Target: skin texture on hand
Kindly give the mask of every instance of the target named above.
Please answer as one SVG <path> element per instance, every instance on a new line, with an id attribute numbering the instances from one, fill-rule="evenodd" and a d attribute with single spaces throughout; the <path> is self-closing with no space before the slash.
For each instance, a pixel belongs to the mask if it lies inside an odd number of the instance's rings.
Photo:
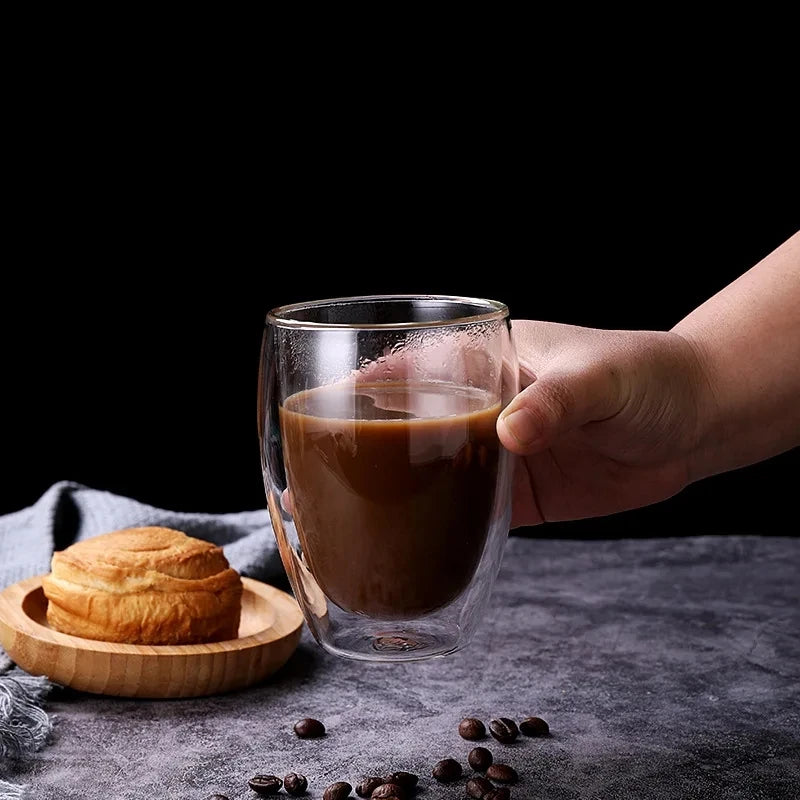
<path id="1" fill-rule="evenodd" d="M 508 405 L 497 424 L 502 445 L 521 456 L 515 474 L 512 526 L 599 516 L 646 505 L 678 493 L 689 481 L 688 458 L 699 437 L 701 367 L 694 351 L 680 336 L 665 332 L 605 331 L 554 323 L 519 320 L 511 324 L 520 363 L 521 393 Z"/>
<path id="2" fill-rule="evenodd" d="M 671 497 L 694 480 L 768 458 L 800 444 L 800 232 L 680 322 L 671 332 L 598 330 L 553 323 L 521 320 L 511 323 L 520 364 L 521 390 L 498 419 L 498 434 L 504 446 L 520 457 L 516 468 L 512 526 L 527 525 L 605 515 L 647 505 Z"/>

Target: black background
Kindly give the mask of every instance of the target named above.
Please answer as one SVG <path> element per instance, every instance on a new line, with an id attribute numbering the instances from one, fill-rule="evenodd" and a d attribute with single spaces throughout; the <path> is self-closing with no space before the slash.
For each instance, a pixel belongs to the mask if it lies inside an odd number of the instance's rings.
<path id="1" fill-rule="evenodd" d="M 666 329 L 796 231 L 800 208 L 786 199 L 787 165 L 760 148 L 732 166 L 730 152 L 717 150 L 714 135 L 683 130 L 653 138 L 663 108 L 639 108 L 608 131 L 580 114 L 539 116 L 539 126 L 523 125 L 515 107 L 485 109 L 481 121 L 463 111 L 456 119 L 428 105 L 409 118 L 393 117 L 385 106 L 375 119 L 361 107 L 357 123 L 324 105 L 300 116 L 300 101 L 285 102 L 270 114 L 216 88 L 199 105 L 166 91 L 146 100 L 134 93 L 101 109 L 68 93 L 54 74 L 46 102 L 57 129 L 21 122 L 6 275 L 2 320 L 3 487 L 0 514 L 31 504 L 55 480 L 70 479 L 173 509 L 218 512 L 265 507 L 256 434 L 256 379 L 264 314 L 275 305 L 332 295 L 429 292 L 493 297 L 508 302 L 513 316 L 611 328 Z M 791 452 L 761 464 L 703 481 L 663 504 L 602 519 L 545 525 L 535 534 L 580 537 L 733 532 L 782 533 L 793 516 L 799 453 Z"/>

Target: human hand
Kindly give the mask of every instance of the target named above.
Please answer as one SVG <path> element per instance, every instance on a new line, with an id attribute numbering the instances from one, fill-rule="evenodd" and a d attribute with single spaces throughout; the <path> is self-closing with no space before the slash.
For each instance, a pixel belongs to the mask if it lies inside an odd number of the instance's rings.
<path id="1" fill-rule="evenodd" d="M 705 401 L 704 373 L 693 348 L 679 335 L 669 332 L 598 330 L 554 323 L 517 320 L 511 326 L 520 363 L 521 391 L 502 413 L 497 426 L 502 445 L 519 456 L 515 474 L 512 527 L 604 515 L 651 504 L 677 493 L 691 481 L 691 455 L 698 442 Z"/>

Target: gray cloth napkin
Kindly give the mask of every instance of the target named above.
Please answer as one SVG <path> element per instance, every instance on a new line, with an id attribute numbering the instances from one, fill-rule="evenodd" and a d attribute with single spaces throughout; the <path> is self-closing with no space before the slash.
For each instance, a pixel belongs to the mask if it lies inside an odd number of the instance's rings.
<path id="1" fill-rule="evenodd" d="M 70 482 L 61 482 L 52 486 L 34 505 L 19 511 L 0 517 L 0 589 L 30 576 L 48 572 L 52 553 L 78 541 L 120 528 L 155 525 L 177 528 L 190 535 L 222 545 L 230 564 L 243 575 L 262 580 L 277 580 L 283 574 L 266 510 L 214 515 L 163 510 L 123 497 Z M 2 780 L 11 764 L 40 749 L 46 742 L 53 726 L 40 705 L 51 686 L 46 679 L 33 677 L 14 667 L 0 647 L 0 800 L 13 800 L 23 796 L 21 788 Z"/>

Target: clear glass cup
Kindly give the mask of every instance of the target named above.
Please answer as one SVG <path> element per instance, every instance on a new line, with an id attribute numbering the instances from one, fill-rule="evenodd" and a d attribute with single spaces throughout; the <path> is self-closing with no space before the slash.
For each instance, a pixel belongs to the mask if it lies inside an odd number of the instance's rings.
<path id="1" fill-rule="evenodd" d="M 338 298 L 278 307 L 267 315 L 259 375 L 259 434 L 267 502 L 281 558 L 310 630 L 324 649 L 341 656 L 372 661 L 416 660 L 452 653 L 468 643 L 481 619 L 495 581 L 509 527 L 512 459 L 499 443 L 495 428 L 497 416 L 518 390 L 518 371 L 506 305 L 494 301 L 461 297 L 400 295 Z"/>

